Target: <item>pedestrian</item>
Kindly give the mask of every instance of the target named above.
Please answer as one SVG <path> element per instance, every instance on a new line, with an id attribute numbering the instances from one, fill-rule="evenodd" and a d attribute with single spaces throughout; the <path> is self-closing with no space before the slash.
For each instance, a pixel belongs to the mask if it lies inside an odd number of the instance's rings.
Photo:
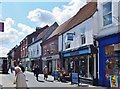
<path id="1" fill-rule="evenodd" d="M 38 81 L 39 81 L 38 78 L 39 73 L 40 75 L 40 69 L 38 65 L 36 65 L 36 67 L 34 71 L 35 71 L 36 79 Z"/>
<path id="2" fill-rule="evenodd" d="M 48 69 L 46 65 L 43 69 L 44 76 L 44 80 L 47 80 L 48 76 Z"/>
<path id="3" fill-rule="evenodd" d="M 10 69 L 11 69 L 11 73 L 13 73 L 14 68 L 11 64 Z"/>
<path id="4" fill-rule="evenodd" d="M 20 88 L 24 89 L 28 89 L 27 86 L 26 79 L 24 73 L 22 72 L 20 67 L 18 66 L 16 67 L 15 68 L 16 80 L 16 88 L 18 89 L 22 89 Z"/>
<path id="5" fill-rule="evenodd" d="M 24 74 L 25 71 L 25 68 L 24 68 L 22 63 L 19 63 L 19 66 Z"/>
<path id="6" fill-rule="evenodd" d="M 34 76 L 36 76 L 35 71 L 36 65 L 34 63 L 32 71 L 34 74 Z"/>

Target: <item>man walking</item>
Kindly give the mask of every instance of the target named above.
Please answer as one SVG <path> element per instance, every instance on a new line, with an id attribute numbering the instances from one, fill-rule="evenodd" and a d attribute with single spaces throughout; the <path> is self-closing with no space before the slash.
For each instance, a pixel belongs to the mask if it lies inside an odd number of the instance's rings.
<path id="1" fill-rule="evenodd" d="M 16 88 L 18 89 L 22 89 L 20 88 L 24 89 L 28 89 L 27 86 L 26 80 L 25 76 L 21 70 L 21 68 L 19 67 L 15 67 L 16 79 Z"/>
<path id="2" fill-rule="evenodd" d="M 36 65 L 36 67 L 34 71 L 35 71 L 36 79 L 38 81 L 39 81 L 38 78 L 39 73 L 40 75 L 40 69 L 38 65 Z"/>

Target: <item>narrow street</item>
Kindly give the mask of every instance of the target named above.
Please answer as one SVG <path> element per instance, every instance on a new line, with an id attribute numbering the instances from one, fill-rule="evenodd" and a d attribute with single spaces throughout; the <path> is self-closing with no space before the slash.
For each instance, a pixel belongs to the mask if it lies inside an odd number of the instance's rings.
<path id="1" fill-rule="evenodd" d="M 43 76 L 43 74 L 40 74 L 39 77 L 39 81 L 36 81 L 36 80 L 32 72 L 25 72 L 26 77 L 26 81 L 29 88 L 31 89 L 35 87 L 37 88 L 41 87 L 45 88 L 43 87 L 55 87 L 53 88 L 58 87 L 59 88 L 64 87 L 62 88 L 66 87 L 77 88 L 81 88 L 82 87 L 84 89 L 88 88 L 93 89 L 101 89 L 101 88 L 102 87 L 98 87 L 85 84 L 81 84 L 83 85 L 78 87 L 77 85 L 71 85 L 71 83 L 70 82 L 66 83 L 63 83 L 58 81 L 54 81 L 54 78 L 51 76 L 49 76 L 47 81 L 44 81 Z M 2 86 L 4 88 L 2 89 L 9 88 L 15 88 L 15 84 L 13 84 L 14 78 L 14 73 L 10 74 L 0 74 L 0 89 L 1 89 Z M 106 89 L 107 88 L 102 88 L 102 89 Z"/>

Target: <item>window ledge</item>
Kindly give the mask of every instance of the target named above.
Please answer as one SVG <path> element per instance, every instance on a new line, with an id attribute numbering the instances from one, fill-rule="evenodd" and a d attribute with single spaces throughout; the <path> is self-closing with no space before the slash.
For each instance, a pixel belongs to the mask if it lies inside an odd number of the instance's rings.
<path id="1" fill-rule="evenodd" d="M 105 29 L 109 28 L 113 26 L 113 24 L 108 24 L 110 25 L 103 26 L 103 29 Z"/>

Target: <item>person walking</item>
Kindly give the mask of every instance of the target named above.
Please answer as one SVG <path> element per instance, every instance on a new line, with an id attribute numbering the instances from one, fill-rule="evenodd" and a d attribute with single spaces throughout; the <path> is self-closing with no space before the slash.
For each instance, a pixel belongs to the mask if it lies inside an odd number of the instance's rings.
<path id="1" fill-rule="evenodd" d="M 36 65 L 36 67 L 34 71 L 35 71 L 36 79 L 38 81 L 39 81 L 38 78 L 39 73 L 40 75 L 40 69 L 38 65 Z"/>
<path id="2" fill-rule="evenodd" d="M 19 66 L 24 74 L 25 71 L 25 69 L 22 64 L 23 63 L 19 63 Z"/>
<path id="3" fill-rule="evenodd" d="M 47 80 L 48 76 L 48 69 L 46 65 L 43 69 L 44 76 L 44 80 Z"/>
<path id="4" fill-rule="evenodd" d="M 34 74 L 34 76 L 36 76 L 35 71 L 36 65 L 34 63 L 32 71 Z"/>
<path id="5" fill-rule="evenodd" d="M 20 67 L 18 66 L 16 67 L 15 68 L 16 80 L 16 88 L 18 89 L 22 89 L 20 88 L 24 89 L 28 89 L 25 76 L 23 72 L 22 72 Z"/>

